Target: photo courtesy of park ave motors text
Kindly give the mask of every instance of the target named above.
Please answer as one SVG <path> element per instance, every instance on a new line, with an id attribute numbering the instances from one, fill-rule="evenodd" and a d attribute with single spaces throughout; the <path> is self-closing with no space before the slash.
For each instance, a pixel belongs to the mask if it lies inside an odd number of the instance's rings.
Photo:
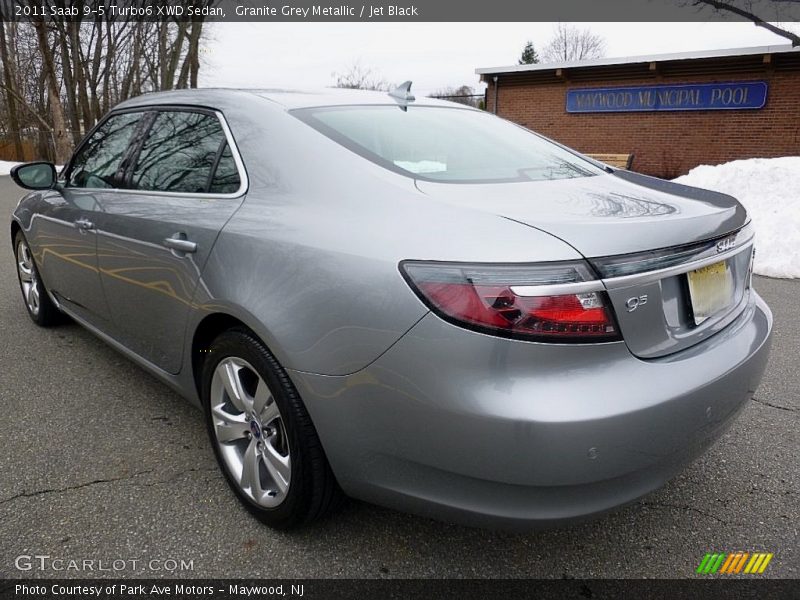
<path id="1" fill-rule="evenodd" d="M 782 2 L 656 2 L 673 20 L 630 21 L 613 0 L 607 22 L 584 0 L 580 14 L 548 7 L 541 22 L 524 8 L 464 6 L 459 22 L 448 21 L 440 6 L 342 5 L 342 13 L 317 14 L 302 0 L 252 15 L 234 0 L 192 3 L 209 11 L 190 17 L 109 16 L 96 2 L 65 2 L 79 14 L 42 15 L 26 0 L 0 8 L 0 192 L 7 253 L 1 261 L 0 393 L 7 407 L 0 472 L 0 578 L 21 580 L 8 597 L 81 596 L 80 587 L 36 591 L 40 579 L 204 579 L 217 597 L 352 594 L 342 580 L 497 579 L 547 580 L 684 579 L 688 585 L 739 579 L 789 593 L 798 576 L 798 337 L 800 333 L 800 25 Z M 222 585 L 223 581 L 272 581 L 262 589 Z M 171 3 L 129 0 L 124 5 L 143 10 Z M 368 596 L 411 588 L 363 588 Z"/>

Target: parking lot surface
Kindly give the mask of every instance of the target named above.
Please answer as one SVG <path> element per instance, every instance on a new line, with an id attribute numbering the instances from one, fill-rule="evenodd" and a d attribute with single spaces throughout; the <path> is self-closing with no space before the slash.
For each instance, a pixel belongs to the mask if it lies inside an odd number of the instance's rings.
<path id="1" fill-rule="evenodd" d="M 37 328 L 28 318 L 19 293 L 9 237 L 9 216 L 21 192 L 7 177 L 0 177 L 0 394 L 4 415 L 0 423 L 0 577 L 124 576 L 237 577 L 575 577 L 692 577 L 705 552 L 766 551 L 775 555 L 764 576 L 787 578 L 800 576 L 798 475 L 800 395 L 800 281 L 756 279 L 756 286 L 774 311 L 776 323 L 770 365 L 756 396 L 716 446 L 667 486 L 610 515 L 573 527 L 522 534 L 486 531 L 428 520 L 353 501 L 331 519 L 294 533 L 275 533 L 250 517 L 231 494 L 216 466 L 200 412 L 125 358 L 73 323 L 49 330 Z M 96 570 L 102 561 L 112 571 L 55 570 L 52 560 L 92 560 Z M 28 561 L 17 556 L 50 555 L 50 559 Z"/>

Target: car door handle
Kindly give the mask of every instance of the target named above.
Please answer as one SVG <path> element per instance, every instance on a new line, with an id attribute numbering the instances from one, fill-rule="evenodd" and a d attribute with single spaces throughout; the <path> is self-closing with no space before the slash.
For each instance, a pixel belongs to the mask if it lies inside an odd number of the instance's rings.
<path id="1" fill-rule="evenodd" d="M 187 253 L 193 253 L 197 251 L 197 244 L 194 242 L 181 237 L 175 237 L 183 234 L 175 234 L 177 235 L 163 240 L 163 245 L 175 251 Z"/>
<path id="2" fill-rule="evenodd" d="M 81 230 L 86 231 L 90 230 L 94 228 L 94 223 L 85 218 L 80 218 L 74 222 L 75 227 Z"/>

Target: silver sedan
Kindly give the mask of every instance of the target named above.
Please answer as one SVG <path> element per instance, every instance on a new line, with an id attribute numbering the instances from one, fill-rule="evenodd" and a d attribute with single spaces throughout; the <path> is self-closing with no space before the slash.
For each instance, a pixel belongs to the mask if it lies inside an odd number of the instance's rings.
<path id="1" fill-rule="evenodd" d="M 407 86 L 394 92 L 190 90 L 146 95 L 120 104 L 89 133 L 59 175 L 50 163 L 30 163 L 13 169 L 16 183 L 31 190 L 12 213 L 11 230 L 23 299 L 33 322 L 50 327 L 68 315 L 206 411 L 209 437 L 230 487 L 251 512 L 270 526 L 288 529 L 332 511 L 346 495 L 408 511 L 482 526 L 523 528 L 568 521 L 609 510 L 661 486 L 718 438 L 756 389 L 766 364 L 773 318 L 751 283 L 754 233 L 745 209 L 732 197 L 609 167 L 483 111 L 430 99 L 414 99 Z"/>

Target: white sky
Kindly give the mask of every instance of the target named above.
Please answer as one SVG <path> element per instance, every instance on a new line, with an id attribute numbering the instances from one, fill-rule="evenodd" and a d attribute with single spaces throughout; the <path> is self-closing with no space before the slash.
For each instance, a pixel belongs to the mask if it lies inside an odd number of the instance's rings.
<path id="1" fill-rule="evenodd" d="M 553 35 L 552 23 L 276 23 L 207 23 L 208 37 L 203 48 L 203 65 L 200 71 L 200 86 L 315 88 L 333 85 L 333 72 L 342 71 L 357 61 L 389 82 L 398 83 L 411 78 L 416 93 L 425 94 L 446 86 L 478 85 L 475 68 L 516 64 L 522 48 L 530 38 L 539 51 Z M 611 57 L 767 45 L 786 44 L 787 40 L 748 23 L 576 23 L 580 27 L 587 27 L 607 39 L 606 56 Z"/>

